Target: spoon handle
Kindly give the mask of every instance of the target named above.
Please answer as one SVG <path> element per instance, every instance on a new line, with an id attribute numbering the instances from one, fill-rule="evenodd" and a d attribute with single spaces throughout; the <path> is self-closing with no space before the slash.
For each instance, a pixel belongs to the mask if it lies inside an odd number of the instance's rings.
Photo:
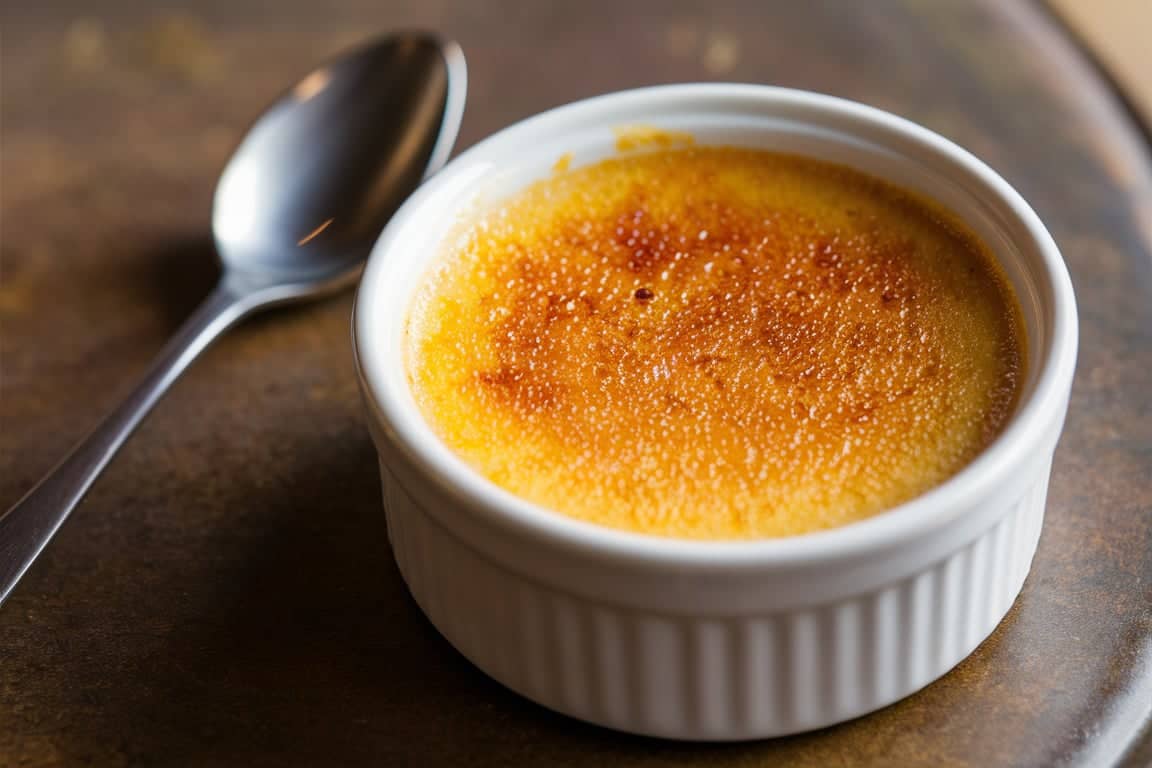
<path id="1" fill-rule="evenodd" d="M 160 352 L 148 372 L 135 390 L 30 491 L 0 518 L 0 605 L 4 602 L 25 572 L 55 534 L 126 439 L 176 379 L 211 342 L 252 308 L 244 295 L 223 280 L 186 321 Z"/>

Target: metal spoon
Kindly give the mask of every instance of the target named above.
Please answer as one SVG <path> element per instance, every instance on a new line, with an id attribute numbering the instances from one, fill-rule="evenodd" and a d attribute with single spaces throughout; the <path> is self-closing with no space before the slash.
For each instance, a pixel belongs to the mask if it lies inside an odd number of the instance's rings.
<path id="1" fill-rule="evenodd" d="M 452 149 L 462 114 L 466 84 L 465 62 L 459 47 L 424 34 L 409 33 L 377 40 L 315 69 L 279 98 L 254 124 L 224 170 L 215 192 L 212 225 L 223 274 L 216 288 L 169 341 L 135 391 L 34 488 L 0 519 L 0 604 L 5 599 L 137 425 L 187 366 L 220 334 L 248 314 L 268 306 L 327 294 L 355 283 L 370 247 L 393 212 L 424 178 L 442 166 Z"/>

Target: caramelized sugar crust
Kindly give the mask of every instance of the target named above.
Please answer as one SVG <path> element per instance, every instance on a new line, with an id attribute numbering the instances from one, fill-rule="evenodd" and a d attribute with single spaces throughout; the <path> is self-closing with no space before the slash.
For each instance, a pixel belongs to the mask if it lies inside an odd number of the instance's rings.
<path id="1" fill-rule="evenodd" d="M 420 409 L 444 441 L 482 474 L 506 489 L 545 507 L 593 523 L 650 534 L 707 539 L 787 536 L 848 524 L 910 499 L 958 472 L 998 434 L 1014 407 L 1024 367 L 1023 330 L 1016 299 L 983 245 L 948 215 L 898 189 L 846 168 L 798 157 L 734 148 L 695 148 L 621 157 L 559 173 L 465 223 L 418 291 L 408 325 L 408 374 Z"/>

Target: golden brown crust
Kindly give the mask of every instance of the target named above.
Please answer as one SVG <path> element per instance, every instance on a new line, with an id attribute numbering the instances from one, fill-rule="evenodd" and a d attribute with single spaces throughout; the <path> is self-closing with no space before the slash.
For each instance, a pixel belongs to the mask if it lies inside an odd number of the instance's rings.
<path id="1" fill-rule="evenodd" d="M 978 241 L 929 205 L 856 172 L 805 159 L 747 150 L 713 148 L 672 151 L 614 159 L 542 182 L 471 225 L 428 282 L 413 314 L 411 375 L 420 405 L 447 443 L 496 482 L 543 505 L 596 522 L 644 532 L 710 538 L 792 534 L 850 522 L 906 500 L 960 469 L 998 433 L 1014 405 L 1023 361 L 1019 315 L 1009 290 Z"/>

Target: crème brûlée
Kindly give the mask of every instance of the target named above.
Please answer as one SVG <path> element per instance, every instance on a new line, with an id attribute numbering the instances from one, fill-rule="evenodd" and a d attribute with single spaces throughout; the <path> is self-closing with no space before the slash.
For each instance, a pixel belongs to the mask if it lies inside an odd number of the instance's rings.
<path id="1" fill-rule="evenodd" d="M 405 329 L 410 387 L 426 420 L 450 448 L 490 481 L 542 507 L 585 521 L 634 532 L 692 539 L 733 539 L 788 536 L 854 523 L 913 498 L 957 473 L 998 435 L 1015 407 L 1025 367 L 1025 340 L 1020 310 L 1010 285 L 985 245 L 953 216 L 934 203 L 851 169 L 807 158 L 749 149 L 693 147 L 623 155 L 555 174 L 462 221 L 419 287 Z"/>

